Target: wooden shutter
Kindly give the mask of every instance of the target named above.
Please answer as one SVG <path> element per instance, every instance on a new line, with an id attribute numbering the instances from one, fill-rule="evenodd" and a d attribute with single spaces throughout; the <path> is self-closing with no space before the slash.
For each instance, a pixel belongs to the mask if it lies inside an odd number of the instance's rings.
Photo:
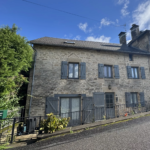
<path id="1" fill-rule="evenodd" d="M 140 67 L 141 74 L 141 78 L 144 79 L 146 79 L 145 72 L 145 71 L 144 67 Z"/>
<path id="2" fill-rule="evenodd" d="M 80 79 L 86 79 L 86 63 L 85 62 L 81 62 L 81 66 Z"/>
<path id="3" fill-rule="evenodd" d="M 126 107 L 130 107 L 131 105 L 131 94 L 128 92 L 125 93 L 126 103 Z"/>
<path id="4" fill-rule="evenodd" d="M 83 97 L 82 104 L 82 122 L 85 123 L 89 123 L 93 121 L 92 118 L 93 120 L 93 114 L 94 116 L 93 111 L 93 98 L 91 97 Z"/>
<path id="5" fill-rule="evenodd" d="M 127 75 L 130 80 L 132 78 L 131 67 L 132 66 L 127 66 Z"/>
<path id="6" fill-rule="evenodd" d="M 54 113 L 55 115 L 59 115 L 59 99 L 54 97 L 47 97 L 46 102 L 46 104 L 45 115 L 50 113 Z"/>
<path id="7" fill-rule="evenodd" d="M 98 64 L 98 77 L 100 78 L 104 78 L 104 64 Z"/>
<path id="8" fill-rule="evenodd" d="M 114 68 L 115 78 L 118 79 L 120 78 L 119 71 L 119 66 L 118 65 L 114 65 Z"/>
<path id="9" fill-rule="evenodd" d="M 61 66 L 61 79 L 67 79 L 67 74 L 68 70 L 67 72 L 68 65 L 68 62 L 64 61 L 62 61 Z"/>
<path id="10" fill-rule="evenodd" d="M 93 93 L 93 98 L 94 106 L 99 106 L 104 107 L 105 105 L 105 96 L 104 98 L 105 94 L 102 92 L 98 92 L 100 93 Z"/>
<path id="11" fill-rule="evenodd" d="M 141 92 L 140 95 L 140 100 L 141 106 L 143 106 L 144 108 L 145 104 L 144 92 Z"/>

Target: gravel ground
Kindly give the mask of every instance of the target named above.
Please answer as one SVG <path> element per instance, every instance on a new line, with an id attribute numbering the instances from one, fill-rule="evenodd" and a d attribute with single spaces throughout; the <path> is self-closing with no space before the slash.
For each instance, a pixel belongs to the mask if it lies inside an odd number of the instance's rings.
<path id="1" fill-rule="evenodd" d="M 66 135 L 64 136 L 37 142 L 33 144 L 20 148 L 15 148 L 16 150 L 18 149 L 27 150 L 25 149 L 31 150 L 29 149 L 36 150 L 150 150 L 150 116 L 146 116 L 148 117 L 143 117 L 126 122 L 116 124 L 107 126 L 105 127 L 100 127 L 90 130 L 86 130 L 80 133 Z"/>

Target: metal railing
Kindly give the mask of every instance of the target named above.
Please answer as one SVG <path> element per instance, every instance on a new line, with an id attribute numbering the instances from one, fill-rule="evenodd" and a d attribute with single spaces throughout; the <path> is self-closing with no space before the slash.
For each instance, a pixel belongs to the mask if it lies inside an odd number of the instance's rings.
<path id="1" fill-rule="evenodd" d="M 113 104 L 107 105 L 105 106 L 107 107 L 95 107 L 92 109 L 83 110 L 79 111 L 69 112 L 57 114 L 54 115 L 60 115 L 58 116 L 62 118 L 66 117 L 70 117 L 70 120 L 68 126 L 75 126 L 90 123 L 101 120 L 103 120 L 120 117 L 124 117 L 128 115 L 133 115 L 139 113 L 150 111 L 150 102 L 145 101 L 142 105 L 142 103 L 130 104 L 132 105 L 121 104 L 111 105 Z M 48 118 L 45 116 L 36 116 L 26 117 L 20 116 L 22 117 L 13 118 L 9 118 L 1 119 L 0 122 L 0 144 L 3 143 L 9 142 L 12 143 L 15 141 L 15 137 L 18 136 L 22 135 L 35 133 L 39 134 L 40 125 L 41 121 L 42 120 Z"/>

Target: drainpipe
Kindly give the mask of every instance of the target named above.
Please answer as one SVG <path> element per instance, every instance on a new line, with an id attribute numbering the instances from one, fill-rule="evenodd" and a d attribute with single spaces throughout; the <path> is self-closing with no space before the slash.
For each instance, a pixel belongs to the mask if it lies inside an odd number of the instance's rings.
<path id="1" fill-rule="evenodd" d="M 32 81 L 31 92 L 30 103 L 29 108 L 29 112 L 28 116 L 30 117 L 30 112 L 32 101 L 32 95 L 33 91 L 34 79 L 35 68 L 36 60 L 37 52 L 35 48 L 33 47 L 32 47 L 35 51 L 34 60 L 33 73 Z"/>

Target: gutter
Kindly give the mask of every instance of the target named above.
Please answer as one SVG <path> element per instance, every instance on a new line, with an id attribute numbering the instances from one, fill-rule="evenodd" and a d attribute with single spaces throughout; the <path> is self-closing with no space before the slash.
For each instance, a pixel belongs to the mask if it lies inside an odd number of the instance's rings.
<path id="1" fill-rule="evenodd" d="M 33 43 L 31 44 L 40 45 L 44 45 L 58 47 L 74 48 L 77 49 L 75 48 L 80 49 L 91 50 L 95 50 L 99 52 L 99 51 L 112 52 L 126 53 L 131 54 L 145 55 L 150 55 L 150 53 L 135 52 L 130 51 L 126 51 L 122 50 L 123 51 L 115 50 L 110 50 L 95 48 L 89 48 L 87 47 L 83 48 L 85 47 L 81 47 L 75 46 L 77 47 L 73 46 L 68 45 L 70 46 L 63 45 L 59 45 L 47 44 Z"/>
<path id="2" fill-rule="evenodd" d="M 35 50 L 34 61 L 33 72 L 32 81 L 31 92 L 30 96 L 31 95 L 30 99 L 29 112 L 28 116 L 30 117 L 30 112 L 32 101 L 32 96 L 33 90 L 34 80 L 35 66 L 36 62 L 37 50 L 33 47 L 31 47 Z"/>

